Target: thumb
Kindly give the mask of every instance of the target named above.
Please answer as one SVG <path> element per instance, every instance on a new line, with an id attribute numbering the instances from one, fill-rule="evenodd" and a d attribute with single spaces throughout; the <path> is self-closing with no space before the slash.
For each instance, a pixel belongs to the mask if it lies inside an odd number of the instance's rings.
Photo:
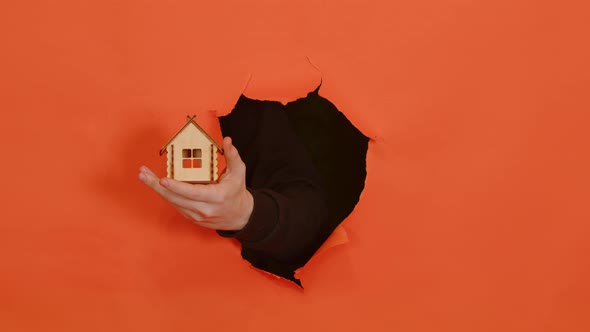
<path id="1" fill-rule="evenodd" d="M 234 146 L 230 137 L 225 137 L 223 141 L 223 145 L 224 153 L 226 159 L 227 171 L 228 174 L 237 172 L 241 172 L 245 171 L 245 165 L 242 160 L 236 147 Z"/>

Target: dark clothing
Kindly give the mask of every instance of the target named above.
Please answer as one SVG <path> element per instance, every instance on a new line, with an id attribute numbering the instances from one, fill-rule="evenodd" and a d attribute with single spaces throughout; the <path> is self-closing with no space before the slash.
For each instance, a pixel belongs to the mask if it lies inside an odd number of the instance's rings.
<path id="1" fill-rule="evenodd" d="M 368 139 L 363 135 L 328 101 L 318 96 L 318 89 L 306 97 L 283 106 L 280 102 L 252 100 L 242 95 L 230 115 L 219 118 L 223 136 L 230 136 L 246 166 L 246 184 L 254 199 L 254 208 L 248 224 L 238 232 L 218 231 L 219 235 L 237 238 L 242 244 L 242 256 L 255 267 L 301 284 L 294 277 L 294 271 L 305 264 L 338 225 L 352 210 L 364 185 L 365 171 L 365 158 Z M 357 155 L 361 160 L 362 178 L 359 190 L 348 197 L 348 201 L 354 201 L 351 206 L 334 199 L 343 196 L 334 192 L 346 191 L 346 185 L 339 185 L 333 173 L 342 176 L 341 171 L 337 171 L 340 160 L 330 157 L 341 152 L 332 145 L 346 142 L 332 142 L 338 138 L 338 130 L 329 126 L 337 125 L 338 121 L 330 123 L 329 118 L 335 114 L 325 109 L 329 106 L 333 108 L 349 126 L 364 138 L 364 154 Z M 352 160 L 356 156 L 348 154 L 344 160 Z"/>

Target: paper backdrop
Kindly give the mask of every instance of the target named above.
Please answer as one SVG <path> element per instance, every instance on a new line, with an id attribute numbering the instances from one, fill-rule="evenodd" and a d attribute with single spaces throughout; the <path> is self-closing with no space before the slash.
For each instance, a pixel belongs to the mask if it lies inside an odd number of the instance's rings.
<path id="1" fill-rule="evenodd" d="M 0 331 L 590 331 L 590 215 L 589 50 L 590 12 L 585 2 L 424 0 L 410 1 L 155 1 L 151 0 L 59 1 L 4 1 L 0 6 L 0 133 L 3 144 L 0 232 Z M 343 224 L 350 242 L 323 252 L 299 272 L 305 291 L 252 269 L 240 257 L 238 244 L 191 224 L 136 180 L 138 166 L 145 164 L 164 175 L 164 160 L 157 152 L 189 114 L 213 109 L 227 114 L 241 93 L 253 98 L 287 101 L 302 97 L 323 80 L 321 94 L 333 102 L 371 141 L 369 148 L 366 186 L 357 208 Z"/>

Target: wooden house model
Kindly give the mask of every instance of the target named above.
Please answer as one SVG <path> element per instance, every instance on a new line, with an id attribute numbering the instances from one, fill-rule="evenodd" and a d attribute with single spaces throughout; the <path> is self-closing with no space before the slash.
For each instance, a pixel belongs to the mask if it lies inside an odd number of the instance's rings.
<path id="1" fill-rule="evenodd" d="M 218 165 L 217 156 L 218 152 L 223 154 L 223 150 L 195 121 L 195 116 L 187 116 L 187 122 L 169 141 L 160 151 L 160 156 L 167 152 L 167 177 L 175 180 L 193 183 L 213 183 L 218 181 Z"/>

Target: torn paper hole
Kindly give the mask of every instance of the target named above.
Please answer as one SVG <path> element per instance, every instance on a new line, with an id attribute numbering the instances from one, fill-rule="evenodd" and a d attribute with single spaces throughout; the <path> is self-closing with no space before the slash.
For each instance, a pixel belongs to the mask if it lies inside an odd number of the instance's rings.
<path id="1" fill-rule="evenodd" d="M 249 121 L 253 117 L 259 117 L 261 110 L 271 108 L 275 111 L 284 111 L 287 116 L 288 122 L 321 176 L 327 208 L 327 216 L 316 229 L 311 230 L 313 237 L 311 241 L 306 237 L 311 235 L 305 232 L 300 232 L 301 239 L 288 238 L 299 231 L 298 226 L 305 224 L 309 220 L 302 220 L 300 224 L 289 225 L 290 231 L 270 231 L 264 239 L 249 241 L 242 239 L 242 257 L 251 263 L 253 267 L 292 281 L 301 286 L 300 281 L 295 278 L 295 271 L 303 266 L 316 254 L 336 245 L 344 243 L 348 240 L 346 233 L 339 225 L 354 209 L 364 188 L 366 175 L 366 160 L 369 138 L 362 133 L 328 100 L 319 95 L 319 87 L 306 96 L 284 105 L 278 102 L 255 100 L 242 96 L 233 111 L 226 116 L 220 118 L 221 129 L 224 136 L 230 136 L 242 127 L 234 121 L 238 117 Z M 252 153 L 257 148 L 251 146 L 250 142 L 241 142 L 237 136 L 234 140 L 236 147 L 242 144 L 243 152 Z M 296 243 L 291 246 L 293 252 L 274 252 L 286 249 L 279 247 L 285 243 Z M 259 125 L 275 127 L 275 123 L 265 123 Z M 244 112 L 242 105 L 248 105 L 248 112 Z M 250 140 L 252 136 L 244 136 L 243 140 Z M 277 149 L 276 153 L 290 153 Z M 257 167 L 248 164 L 246 155 L 246 166 Z M 260 127 L 261 132 L 269 127 Z M 259 121 L 266 121 L 262 115 Z M 284 124 L 276 124 L 279 128 Z M 247 234 L 255 239 L 255 235 Z M 269 173 L 264 176 L 274 176 Z M 285 227 L 279 223 L 279 227 Z"/>

